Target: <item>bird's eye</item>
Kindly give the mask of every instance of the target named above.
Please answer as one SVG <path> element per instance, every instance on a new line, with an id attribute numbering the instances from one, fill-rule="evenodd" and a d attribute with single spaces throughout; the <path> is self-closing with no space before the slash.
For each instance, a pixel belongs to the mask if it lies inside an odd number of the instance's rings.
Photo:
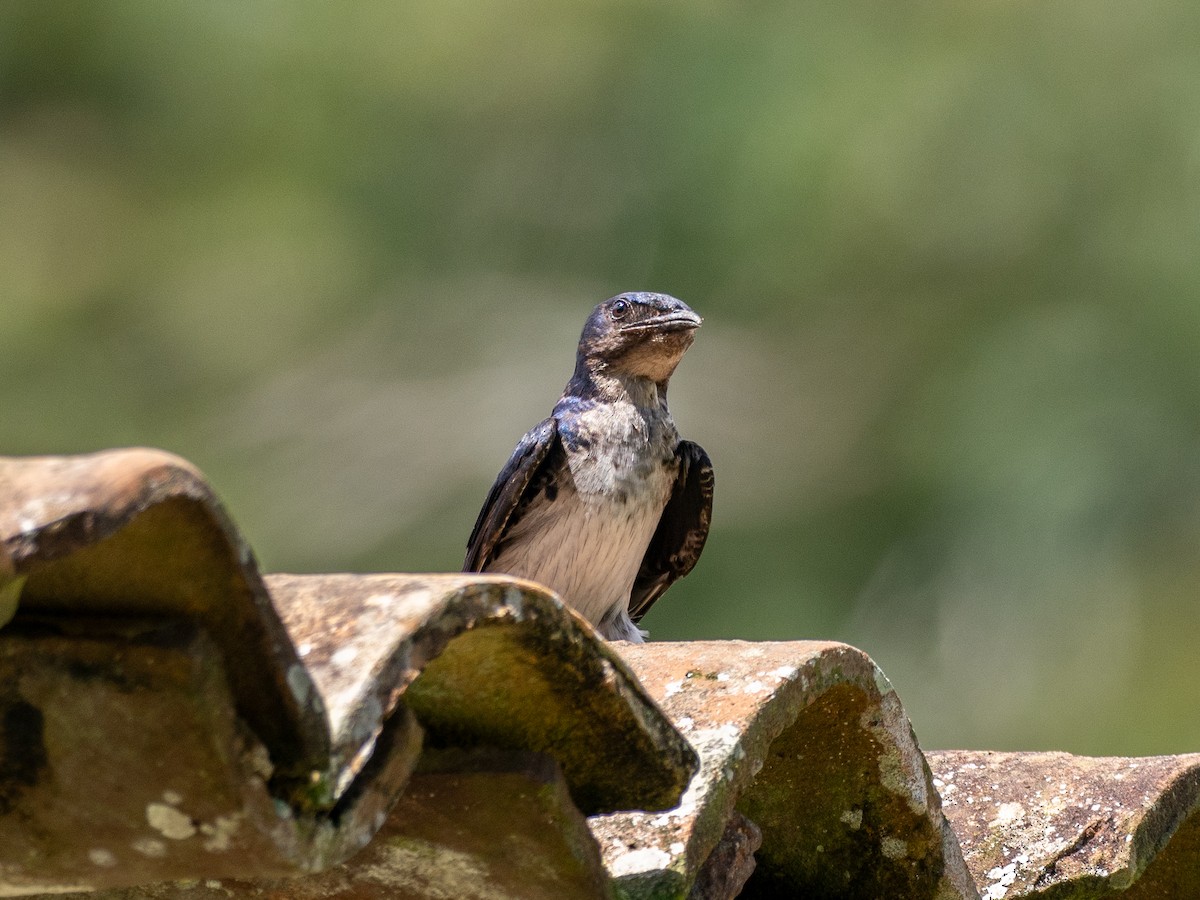
<path id="1" fill-rule="evenodd" d="M 611 314 L 614 319 L 619 319 L 623 318 L 628 314 L 630 307 L 629 302 L 623 299 L 619 299 L 612 304 L 611 310 Z"/>

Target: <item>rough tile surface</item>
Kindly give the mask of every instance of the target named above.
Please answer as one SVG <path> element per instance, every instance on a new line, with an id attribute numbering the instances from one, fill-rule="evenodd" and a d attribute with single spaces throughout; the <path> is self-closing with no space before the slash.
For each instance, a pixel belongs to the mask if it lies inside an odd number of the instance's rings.
<path id="1" fill-rule="evenodd" d="M 818 642 L 605 644 L 552 594 L 528 581 L 473 575 L 260 575 L 249 549 L 199 473 L 185 461 L 157 451 L 129 450 L 66 458 L 0 459 L 0 896 L 56 896 L 85 889 L 106 900 L 179 897 L 367 900 L 687 898 L 697 900 L 794 896 L 841 898 L 1119 898 L 1147 900 L 1200 896 L 1200 755 L 1135 759 L 1089 759 L 1054 753 L 938 752 L 923 756 L 891 684 L 864 653 L 844 645 Z"/>
<path id="2" fill-rule="evenodd" d="M 362 848 L 386 821 L 426 742 L 441 748 L 493 746 L 554 757 L 573 802 L 588 811 L 665 807 L 675 804 L 696 766 L 696 756 L 615 653 L 551 594 L 530 582 L 466 576 L 273 576 L 268 583 L 202 477 L 187 463 L 157 451 L 129 450 L 70 458 L 0 459 L 0 895 L 130 885 L 179 878 L 271 877 L 329 867 Z"/>
<path id="3" fill-rule="evenodd" d="M 324 711 L 271 603 L 249 549 L 200 473 L 181 458 L 158 450 L 131 449 L 68 457 L 0 458 L 0 583 L 8 570 L 6 604 L 11 612 L 65 613 L 74 616 L 168 616 L 201 622 L 221 651 L 239 713 L 270 750 L 276 771 L 303 780 L 328 759 L 328 736 Z"/>
<path id="4" fill-rule="evenodd" d="M 862 652 L 841 644 L 821 642 L 752 643 L 727 641 L 622 646 L 622 652 L 653 696 L 701 754 L 701 770 L 678 807 L 661 814 L 629 813 L 593 818 L 592 824 L 621 897 L 685 897 L 724 834 L 735 809 L 761 829 L 762 841 L 742 897 L 770 897 L 798 893 L 824 897 L 975 897 L 975 891 L 932 786 L 930 775 L 896 695 L 882 673 Z"/>
<path id="5" fill-rule="evenodd" d="M 91 896 L 98 900 L 225 900 L 232 897 L 271 900 L 556 900 L 611 900 L 611 887 L 584 818 L 572 802 L 558 766 L 544 755 L 485 752 L 450 752 L 425 761 L 385 825 L 365 849 L 349 861 L 320 874 L 297 878 L 248 882 L 214 879 L 105 891 Z"/>
<path id="6" fill-rule="evenodd" d="M 1200 857 L 1197 853 L 1197 808 L 1200 804 L 1200 755 L 1134 758 L 1089 758 L 1060 753 L 1005 753 L 970 751 L 945 751 L 928 754 L 946 812 L 961 840 L 967 862 L 985 899 L 1029 897 L 1084 898 L 1118 895 L 1129 898 L 1200 896 Z"/>

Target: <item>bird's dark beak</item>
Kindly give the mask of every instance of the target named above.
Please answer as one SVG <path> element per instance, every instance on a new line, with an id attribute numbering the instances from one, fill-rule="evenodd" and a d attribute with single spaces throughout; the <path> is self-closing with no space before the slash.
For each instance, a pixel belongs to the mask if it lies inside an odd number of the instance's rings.
<path id="1" fill-rule="evenodd" d="M 703 321 L 701 317 L 688 307 L 681 304 L 679 308 L 669 309 L 648 318 L 622 326 L 620 330 L 628 332 L 649 331 L 676 331 L 693 330 L 699 327 Z"/>

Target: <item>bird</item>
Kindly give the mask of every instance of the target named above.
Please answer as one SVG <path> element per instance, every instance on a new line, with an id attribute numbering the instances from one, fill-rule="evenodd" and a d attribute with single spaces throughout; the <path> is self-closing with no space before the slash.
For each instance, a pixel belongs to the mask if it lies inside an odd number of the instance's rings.
<path id="1" fill-rule="evenodd" d="M 585 322 L 578 345 L 574 372 L 550 416 L 525 433 L 492 485 L 469 537 L 463 571 L 501 573 L 536 581 L 552 589 L 606 639 L 642 643 L 648 634 L 636 626 L 654 602 L 676 581 L 694 568 L 708 538 L 714 493 L 714 466 L 698 444 L 681 439 L 667 404 L 668 383 L 703 321 L 687 304 L 665 293 L 625 292 L 598 304 Z"/>

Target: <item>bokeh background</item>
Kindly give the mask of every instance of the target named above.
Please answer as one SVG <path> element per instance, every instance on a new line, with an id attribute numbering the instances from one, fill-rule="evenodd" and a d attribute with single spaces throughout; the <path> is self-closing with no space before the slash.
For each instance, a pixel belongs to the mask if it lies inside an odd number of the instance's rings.
<path id="1" fill-rule="evenodd" d="M 455 570 L 484 492 L 522 432 L 546 414 L 570 372 L 577 333 L 592 304 L 623 289 L 663 290 L 687 300 L 708 320 L 672 384 L 672 406 L 683 433 L 708 448 L 719 475 L 714 528 L 702 564 L 646 617 L 654 638 L 842 638 L 870 651 L 900 690 L 923 745 L 1143 754 L 1199 750 L 1200 420 L 1200 5 L 1182 0 L 683 2 L 656 0 L 364 2 L 33 2 L 0 3 L 0 453 L 69 453 L 127 444 L 161 445 L 193 460 L 207 472 L 269 570 Z"/>

